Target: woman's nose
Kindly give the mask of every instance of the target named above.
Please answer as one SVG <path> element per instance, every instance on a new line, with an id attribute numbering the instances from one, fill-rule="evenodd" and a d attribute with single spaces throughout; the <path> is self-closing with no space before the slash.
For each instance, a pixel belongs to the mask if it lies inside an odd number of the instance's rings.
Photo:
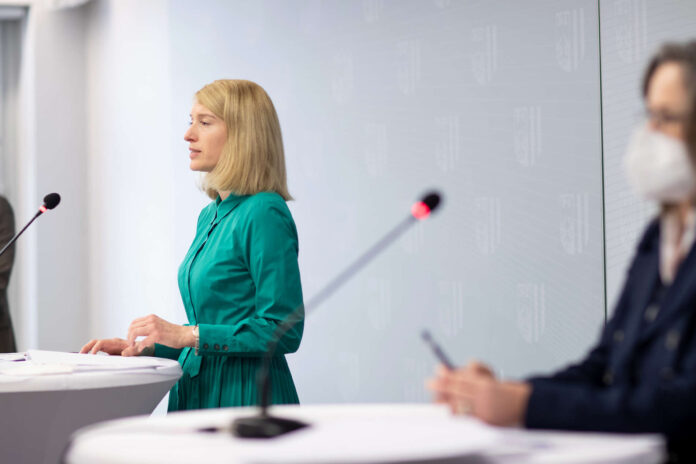
<path id="1" fill-rule="evenodd" d="M 193 128 L 193 126 L 189 126 L 184 135 L 184 140 L 188 142 L 195 141 L 195 134 Z"/>

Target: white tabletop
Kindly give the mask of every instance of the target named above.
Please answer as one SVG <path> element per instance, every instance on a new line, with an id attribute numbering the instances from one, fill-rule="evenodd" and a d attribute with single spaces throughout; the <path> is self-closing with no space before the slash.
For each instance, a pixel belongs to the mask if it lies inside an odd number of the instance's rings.
<path id="1" fill-rule="evenodd" d="M 478 463 L 657 463 L 663 459 L 663 440 L 658 436 L 563 433 L 494 428 L 467 417 L 454 417 L 442 406 L 425 404 L 376 404 L 372 405 L 333 405 L 281 406 L 273 408 L 272 414 L 311 422 L 311 427 L 271 440 L 245 440 L 234 437 L 228 431 L 210 434 L 196 432 L 199 428 L 210 427 L 228 428 L 234 418 L 256 413 L 252 408 L 223 409 L 175 413 L 162 417 L 124 419 L 96 425 L 75 433 L 66 461 L 71 464 L 94 463 L 186 463 L 190 462 L 221 463 L 296 463 L 340 462 L 345 463 L 380 462 L 435 462 L 467 457 Z"/>

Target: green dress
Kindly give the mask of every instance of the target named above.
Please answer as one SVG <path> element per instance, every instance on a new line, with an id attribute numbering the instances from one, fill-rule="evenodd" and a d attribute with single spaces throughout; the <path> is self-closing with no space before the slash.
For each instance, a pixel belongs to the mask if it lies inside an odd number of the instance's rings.
<path id="1" fill-rule="evenodd" d="M 231 195 L 223 201 L 219 198 L 204 208 L 199 217 L 195 238 L 179 269 L 178 284 L 190 325 L 199 325 L 199 351 L 192 348 L 175 349 L 159 344 L 155 345 L 155 356 L 178 359 L 184 374 L 170 392 L 169 411 L 205 408 L 252 405 L 257 403 L 257 371 L 276 327 L 303 303 L 298 261 L 298 242 L 295 224 L 283 198 L 276 193 L 264 192 L 250 196 Z M 271 402 L 275 404 L 299 403 L 298 397 L 284 354 L 294 352 L 299 348 L 303 330 L 302 314 L 301 321 L 283 336 L 271 365 Z"/>

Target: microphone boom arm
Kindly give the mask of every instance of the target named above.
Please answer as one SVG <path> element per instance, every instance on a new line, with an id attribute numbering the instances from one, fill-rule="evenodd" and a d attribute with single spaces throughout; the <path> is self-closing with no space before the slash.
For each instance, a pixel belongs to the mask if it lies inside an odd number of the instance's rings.
<path id="1" fill-rule="evenodd" d="M 318 293 L 305 304 L 298 306 L 287 319 L 277 326 L 273 334 L 258 375 L 259 391 L 259 404 L 262 416 L 267 416 L 267 410 L 270 403 L 270 364 L 280 342 L 284 335 L 296 325 L 301 320 L 300 315 L 303 311 L 307 312 L 318 306 L 327 299 L 360 270 L 364 267 L 377 255 L 386 248 L 417 221 L 414 216 L 410 215 L 398 224 L 361 255 L 349 266 L 332 280 Z"/>
<path id="2" fill-rule="evenodd" d="M 20 231 L 20 232 L 15 235 L 0 251 L 0 256 L 4 254 L 7 250 L 22 234 L 34 221 L 37 218 L 44 212 L 40 210 L 34 215 L 34 216 Z"/>
<path id="3" fill-rule="evenodd" d="M 268 414 L 268 409 L 270 402 L 270 368 L 271 362 L 284 335 L 303 319 L 302 315 L 320 305 L 392 243 L 417 221 L 427 218 L 440 204 L 441 197 L 438 191 L 432 191 L 423 197 L 421 201 L 414 204 L 411 210 L 411 214 L 386 233 L 382 238 L 364 252 L 343 271 L 333 279 L 305 304 L 301 304 L 286 318 L 279 323 L 273 332 L 264 355 L 262 365 L 257 374 L 258 402 L 261 410 L 259 415 L 251 417 L 239 418 L 232 422 L 232 431 L 236 436 L 244 438 L 271 438 L 309 426 L 300 421 L 278 417 L 273 417 Z"/>
<path id="4" fill-rule="evenodd" d="M 55 193 L 50 193 L 44 197 L 44 204 L 40 207 L 38 211 L 30 221 L 19 231 L 0 251 L 0 256 L 6 252 L 7 250 L 40 215 L 44 213 L 49 209 L 53 209 L 60 203 L 61 199 L 59 194 Z"/>

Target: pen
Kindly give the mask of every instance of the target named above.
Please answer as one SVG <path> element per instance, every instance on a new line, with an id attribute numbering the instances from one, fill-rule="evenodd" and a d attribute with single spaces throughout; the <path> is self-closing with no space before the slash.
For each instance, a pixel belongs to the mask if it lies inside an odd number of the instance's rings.
<path id="1" fill-rule="evenodd" d="M 437 343 L 435 342 L 430 333 L 427 329 L 423 329 L 421 333 L 422 338 L 430 347 L 439 361 L 449 369 L 452 370 L 455 368 L 453 364 L 445 354 Z"/>

